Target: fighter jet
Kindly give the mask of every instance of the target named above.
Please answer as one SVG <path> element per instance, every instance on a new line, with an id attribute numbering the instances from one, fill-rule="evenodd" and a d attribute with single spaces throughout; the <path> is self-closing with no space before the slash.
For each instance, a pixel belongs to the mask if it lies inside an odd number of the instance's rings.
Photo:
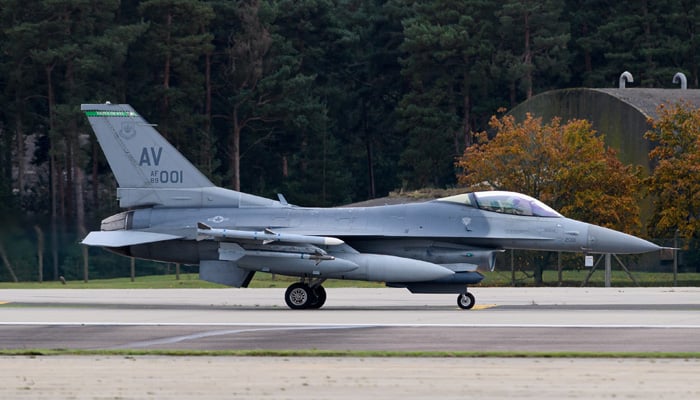
<path id="1" fill-rule="evenodd" d="M 260 271 L 300 278 L 285 291 L 285 302 L 292 309 L 319 309 L 327 299 L 322 285 L 328 278 L 384 282 L 387 286 L 406 288 L 413 293 L 456 293 L 459 308 L 471 309 L 476 299 L 466 289 L 485 278 L 480 271 L 493 271 L 496 253 L 509 249 L 628 254 L 660 250 L 659 246 L 628 234 L 567 218 L 536 199 L 519 193 L 496 191 L 467 193 L 420 203 L 366 207 L 313 208 L 291 205 L 280 195 L 277 201 L 215 186 L 129 105 L 105 103 L 81 105 L 95 133 L 118 184 L 117 198 L 125 211 L 102 220 L 100 231 L 92 231 L 81 241 L 84 245 L 101 247 L 124 256 L 157 261 L 199 265 L 200 279 L 235 287 L 247 287 L 256 272 Z"/>

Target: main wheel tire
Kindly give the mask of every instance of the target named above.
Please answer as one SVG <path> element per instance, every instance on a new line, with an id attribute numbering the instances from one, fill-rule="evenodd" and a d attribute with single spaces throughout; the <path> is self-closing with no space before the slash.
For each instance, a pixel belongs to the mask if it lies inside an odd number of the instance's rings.
<path id="1" fill-rule="evenodd" d="M 306 284 L 300 282 L 292 284 L 288 287 L 285 293 L 285 301 L 290 309 L 304 309 L 308 308 L 315 298 L 311 288 Z"/>
<path id="2" fill-rule="evenodd" d="M 470 309 L 474 307 L 475 303 L 475 297 L 470 293 L 466 292 L 466 293 L 459 294 L 457 300 L 457 305 L 462 309 Z"/>
<path id="3" fill-rule="evenodd" d="M 308 308 L 313 309 L 320 309 L 324 304 L 326 300 L 327 296 L 325 289 L 321 286 L 318 286 L 312 289 L 312 293 L 313 297 L 310 304 L 309 304 Z"/>

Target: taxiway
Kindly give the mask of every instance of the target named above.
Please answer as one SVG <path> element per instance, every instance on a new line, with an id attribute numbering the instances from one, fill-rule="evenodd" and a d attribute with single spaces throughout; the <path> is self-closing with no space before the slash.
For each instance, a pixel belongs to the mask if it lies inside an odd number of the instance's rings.
<path id="1" fill-rule="evenodd" d="M 449 295 L 414 295 L 399 289 L 328 289 L 328 303 L 322 310 L 289 310 L 283 305 L 281 289 L 124 290 L 2 290 L 0 296 L 0 348 L 161 349 L 229 350 L 236 349 L 300 349 L 420 351 L 513 351 L 684 352 L 700 351 L 700 291 L 696 288 L 547 288 L 529 289 L 507 288 L 474 289 L 480 303 L 478 309 L 467 311 L 457 309 Z"/>
<path id="2" fill-rule="evenodd" d="M 295 349 L 418 351 L 625 352 L 700 352 L 700 288 L 475 288 L 479 309 L 467 311 L 458 309 L 452 295 L 413 295 L 400 289 L 328 289 L 328 301 L 322 310 L 290 310 L 285 307 L 280 289 L 70 290 L 0 290 L 0 349 L 178 349 L 182 350 Z M 641 359 L 451 358 L 311 358 L 62 356 L 58 357 L 0 357 L 0 398 L 94 398 L 117 397 L 140 398 L 356 398 L 360 397 L 416 399 L 425 397 L 498 399 L 508 397 L 548 399 L 575 398 L 699 398 L 700 390 L 695 378 L 700 372 L 699 359 Z"/>

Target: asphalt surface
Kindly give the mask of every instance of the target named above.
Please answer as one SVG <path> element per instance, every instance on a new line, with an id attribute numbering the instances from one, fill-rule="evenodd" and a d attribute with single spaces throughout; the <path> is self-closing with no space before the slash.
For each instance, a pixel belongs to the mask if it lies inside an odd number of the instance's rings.
<path id="1" fill-rule="evenodd" d="M 328 289 L 328 300 L 324 309 L 295 311 L 285 308 L 281 289 L 129 290 L 0 290 L 0 349 L 193 349 L 197 350 L 294 349 L 430 351 L 461 351 L 700 352 L 700 288 L 559 288 L 553 289 L 475 288 L 479 309 L 467 311 L 458 309 L 453 295 L 414 295 L 399 289 Z M 434 358 L 204 357 L 64 356 L 60 357 L 0 357 L 0 398 L 95 399 L 114 398 L 147 399 L 167 398 L 324 399 L 376 398 L 380 399 L 459 398 L 500 399 L 509 397 L 547 399 L 577 398 L 700 399 L 700 359 L 543 358 Z"/>
<path id="2" fill-rule="evenodd" d="M 7 290 L 0 294 L 0 349 L 42 348 L 109 349 L 179 349 L 206 350 L 295 349 L 419 351 L 501 351 L 666 352 L 700 352 L 700 291 L 696 289 L 484 289 L 473 290 L 480 302 L 478 310 L 459 310 L 450 295 L 414 295 L 399 289 L 328 289 L 328 304 L 322 310 L 290 310 L 283 306 L 281 289 L 167 290 Z"/>

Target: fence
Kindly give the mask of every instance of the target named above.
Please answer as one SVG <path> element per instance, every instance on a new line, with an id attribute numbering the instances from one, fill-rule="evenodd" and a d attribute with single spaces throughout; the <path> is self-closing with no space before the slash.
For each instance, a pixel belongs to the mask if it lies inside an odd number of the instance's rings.
<path id="1" fill-rule="evenodd" d="M 63 230 L 54 234 L 32 226 L 25 228 L 15 228 L 0 235 L 0 281 L 30 281 L 59 280 L 61 276 L 68 280 L 100 279 L 130 276 L 131 259 L 97 248 L 88 248 L 79 244 L 80 236 L 76 233 Z M 509 251 L 498 254 L 495 273 L 487 274 L 486 284 L 537 284 L 581 284 L 592 268 L 586 267 L 584 254 L 522 251 Z M 654 273 L 671 274 L 675 268 L 680 275 L 700 273 L 700 239 L 675 241 L 676 246 L 682 250 L 675 252 L 671 249 L 640 255 L 629 255 L 619 256 L 620 262 L 635 276 L 647 277 Z M 137 276 L 173 273 L 174 267 L 170 264 L 138 260 L 135 270 Z M 635 284 L 617 263 L 613 266 L 615 282 L 619 284 Z M 674 239 L 651 240 L 662 246 L 674 247 Z M 644 278 L 640 284 L 655 283 L 666 284 L 668 280 Z M 682 278 L 680 284 L 696 284 L 696 277 L 690 279 Z M 197 267 L 183 266 L 182 272 L 197 272 Z M 588 282 L 595 285 L 599 283 L 598 276 Z"/>

